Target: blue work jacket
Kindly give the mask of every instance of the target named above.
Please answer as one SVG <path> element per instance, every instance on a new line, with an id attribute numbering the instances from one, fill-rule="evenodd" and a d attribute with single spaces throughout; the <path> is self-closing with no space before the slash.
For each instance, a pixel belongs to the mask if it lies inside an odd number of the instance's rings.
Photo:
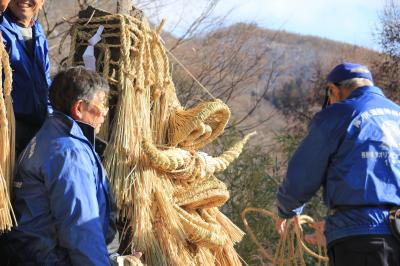
<path id="1" fill-rule="evenodd" d="M 49 115 L 42 127 L 23 152 L 18 162 L 17 170 L 14 181 L 12 203 L 17 218 L 18 226 L 6 235 L 8 246 L 17 253 L 11 256 L 22 265 L 29 262 L 33 262 L 37 265 L 110 265 L 106 244 L 114 237 L 108 235 L 110 220 L 110 208 L 112 204 L 107 178 L 99 158 L 92 145 L 84 135 L 80 126 L 70 117 L 58 112 Z"/>
<path id="2" fill-rule="evenodd" d="M 9 12 L 5 12 L 1 18 L 0 29 L 5 47 L 9 55 L 10 63 L 12 70 L 12 97 L 15 116 L 17 120 L 21 120 L 34 125 L 40 125 L 44 122 L 48 109 L 50 106 L 48 102 L 48 93 L 51 82 L 50 77 L 50 64 L 48 54 L 48 46 L 46 37 L 39 23 L 36 20 L 32 28 L 33 45 L 33 58 L 30 57 L 24 40 L 16 23 L 12 20 L 12 16 Z"/>
<path id="3" fill-rule="evenodd" d="M 290 160 L 286 177 L 278 191 L 277 197 L 278 213 L 283 218 L 289 218 L 301 213 L 304 205 L 318 190 L 322 185 L 325 204 L 331 209 L 340 206 L 355 205 L 359 206 L 400 205 L 400 109 L 398 105 L 386 98 L 378 87 L 366 86 L 354 90 L 347 99 L 329 106 L 315 115 L 309 129 L 308 134 L 302 142 Z M 351 208 L 328 216 L 326 220 L 325 233 L 328 243 L 341 238 L 354 235 L 375 234 L 390 234 L 387 208 Z"/>

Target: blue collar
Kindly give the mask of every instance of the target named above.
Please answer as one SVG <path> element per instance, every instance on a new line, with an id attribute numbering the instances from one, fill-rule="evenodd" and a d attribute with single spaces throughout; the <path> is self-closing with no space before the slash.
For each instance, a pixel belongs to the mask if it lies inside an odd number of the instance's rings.
<path id="1" fill-rule="evenodd" d="M 367 93 L 373 93 L 382 96 L 384 96 L 384 94 L 381 89 L 375 86 L 365 86 L 358 88 L 352 92 L 351 93 L 347 98 L 348 99 L 355 98 Z"/>
<path id="2" fill-rule="evenodd" d="M 101 160 L 98 154 L 95 149 L 95 129 L 88 124 L 80 123 L 69 116 L 61 112 L 57 111 L 53 111 L 53 113 L 49 114 L 46 122 L 53 123 L 57 126 L 61 127 L 61 130 L 66 130 L 62 133 L 69 133 L 70 136 L 79 140 L 89 145 L 96 162 L 98 168 L 101 173 L 100 179 L 108 195 L 109 191 L 105 170 L 102 165 Z M 90 135 L 93 136 L 91 141 Z M 89 136 L 85 135 L 89 133 Z"/>
<path id="3" fill-rule="evenodd" d="M 95 129 L 91 126 L 88 124 L 78 121 L 75 120 L 71 117 L 61 112 L 57 111 L 53 111 L 53 113 L 49 114 L 49 118 L 55 118 L 56 120 L 61 122 L 61 126 L 73 137 L 87 141 L 94 147 L 95 143 Z"/>
<path id="4" fill-rule="evenodd" d="M 17 36 L 19 40 L 23 40 L 23 38 L 17 25 L 12 18 L 12 16 L 8 10 L 3 13 L 2 21 L 1 22 L 2 26 L 9 30 L 12 33 Z M 35 20 L 32 26 L 33 32 L 33 37 L 36 38 L 42 35 L 44 36 L 44 35 L 40 29 L 39 31 L 38 22 L 36 21 Z"/>

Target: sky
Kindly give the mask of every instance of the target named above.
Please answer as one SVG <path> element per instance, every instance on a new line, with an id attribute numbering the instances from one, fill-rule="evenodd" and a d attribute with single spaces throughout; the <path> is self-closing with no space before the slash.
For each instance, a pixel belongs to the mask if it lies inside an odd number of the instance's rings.
<path id="1" fill-rule="evenodd" d="M 239 22 L 244 22 L 255 23 L 260 27 L 277 30 L 284 30 L 290 32 L 306 35 L 313 35 L 353 44 L 377 50 L 379 50 L 379 46 L 373 34 L 374 30 L 379 26 L 379 17 L 384 5 L 384 0 L 243 0 L 220 0 L 214 12 L 214 16 L 222 16 L 230 11 L 226 20 L 228 24 Z M 206 0 L 163 0 L 161 5 L 157 10 L 157 16 L 145 10 L 149 17 L 156 17 L 158 21 L 163 17 L 167 18 L 165 29 L 176 35 L 181 34 L 194 18 L 198 16 L 205 5 Z"/>

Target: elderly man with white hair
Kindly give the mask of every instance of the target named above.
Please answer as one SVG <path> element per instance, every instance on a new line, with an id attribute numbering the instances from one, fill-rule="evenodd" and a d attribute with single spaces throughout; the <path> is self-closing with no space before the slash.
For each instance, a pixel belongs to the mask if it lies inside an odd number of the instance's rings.
<path id="1" fill-rule="evenodd" d="M 290 160 L 286 177 L 281 185 L 277 194 L 277 203 L 279 219 L 276 224 L 278 232 L 282 232 L 286 220 L 300 214 L 304 206 L 319 189 L 323 187 L 324 202 L 330 210 L 325 220 L 325 235 L 328 245 L 329 265 L 354 266 L 400 265 L 400 142 L 400 106 L 386 98 L 380 88 L 374 86 L 372 75 L 366 66 L 350 63 L 343 63 L 335 67 L 327 77 L 329 97 L 328 103 L 313 119 L 308 133 Z"/>

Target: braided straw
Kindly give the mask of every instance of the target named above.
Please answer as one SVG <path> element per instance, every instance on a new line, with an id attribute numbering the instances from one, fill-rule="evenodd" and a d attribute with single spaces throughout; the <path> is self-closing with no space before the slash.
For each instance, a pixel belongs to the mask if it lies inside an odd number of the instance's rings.
<path id="1" fill-rule="evenodd" d="M 326 246 L 317 246 L 319 254 L 316 253 L 309 248 L 307 246 L 303 241 L 303 235 L 301 225 L 304 224 L 310 224 L 310 226 L 316 230 L 317 235 L 322 238 L 323 232 L 319 228 L 311 217 L 304 215 L 299 216 L 297 221 L 294 219 L 290 219 L 286 224 L 283 234 L 281 235 L 274 255 L 270 254 L 257 239 L 247 222 L 246 215 L 251 212 L 259 213 L 264 216 L 269 217 L 276 221 L 279 218 L 272 212 L 264 209 L 256 208 L 246 208 L 241 214 L 245 229 L 249 235 L 250 239 L 255 243 L 258 248 L 258 250 L 263 257 L 272 262 L 273 265 L 305 265 L 304 254 L 305 253 L 317 259 L 318 265 L 325 264 L 323 265 L 328 265 L 328 259 L 326 256 L 327 253 Z"/>
<path id="2" fill-rule="evenodd" d="M 169 122 L 169 130 L 168 134 L 169 138 L 169 144 L 172 146 L 181 146 L 189 150 L 195 150 L 203 147 L 218 137 L 223 131 L 230 117 L 230 111 L 227 105 L 219 100 L 209 102 L 203 102 L 193 108 L 187 109 L 176 109 L 171 115 Z M 209 127 L 205 131 L 205 124 Z M 204 134 L 199 134 L 200 132 Z"/>
<path id="3" fill-rule="evenodd" d="M 177 188 L 173 196 L 176 204 L 182 207 L 187 210 L 205 209 L 222 206 L 229 198 L 229 193 L 225 184 L 214 177 L 199 183 L 195 183 L 188 189 L 185 187 Z"/>
<path id="4" fill-rule="evenodd" d="M 0 35 L 0 55 L 1 59 L 0 64 L 0 69 L 2 69 L 5 76 L 4 81 L 4 88 L 2 88 L 0 82 L 0 152 L 1 156 L 0 165 L 0 232 L 2 232 L 10 230 L 13 224 L 13 218 L 16 224 L 16 222 L 10 201 L 9 192 L 11 189 L 12 179 L 14 166 L 15 150 L 15 121 L 11 97 L 12 81 L 12 75 L 8 55 L 5 50 L 1 34 Z"/>
<path id="5" fill-rule="evenodd" d="M 253 132 L 248 134 L 242 140 L 235 144 L 235 145 L 218 157 L 214 158 L 212 158 L 210 163 L 208 164 L 212 164 L 214 167 L 214 172 L 221 172 L 225 170 L 234 160 L 238 158 L 242 151 L 244 146 L 252 136 L 256 135 L 256 132 Z"/>
<path id="6" fill-rule="evenodd" d="M 225 245 L 228 240 L 228 236 L 221 234 L 222 230 L 220 225 L 205 222 L 197 212 L 193 211 L 189 213 L 183 209 L 175 205 L 175 209 L 179 215 L 186 234 L 187 234 L 189 241 L 203 247 L 213 248 L 217 247 L 221 247 Z"/>
<path id="7" fill-rule="evenodd" d="M 214 158 L 202 152 L 191 153 L 185 150 L 178 148 L 171 148 L 164 150 L 159 150 L 152 144 L 146 140 L 143 141 L 142 146 L 144 152 L 148 158 L 148 160 L 153 167 L 158 170 L 167 172 L 171 174 L 170 176 L 175 179 L 185 179 L 189 181 L 194 181 L 194 180 L 207 178 L 216 172 L 222 172 L 239 156 L 250 137 L 254 136 L 256 132 L 248 134 L 240 141 L 228 150 L 224 152 L 221 156 Z"/>
<path id="8" fill-rule="evenodd" d="M 154 168 L 163 170 L 164 171 L 172 171 L 180 169 L 188 165 L 192 161 L 192 157 L 190 153 L 182 149 L 176 148 L 171 148 L 167 150 L 163 151 L 159 150 L 147 140 L 144 140 L 142 144 L 143 150 L 148 157 L 149 160 Z"/>

